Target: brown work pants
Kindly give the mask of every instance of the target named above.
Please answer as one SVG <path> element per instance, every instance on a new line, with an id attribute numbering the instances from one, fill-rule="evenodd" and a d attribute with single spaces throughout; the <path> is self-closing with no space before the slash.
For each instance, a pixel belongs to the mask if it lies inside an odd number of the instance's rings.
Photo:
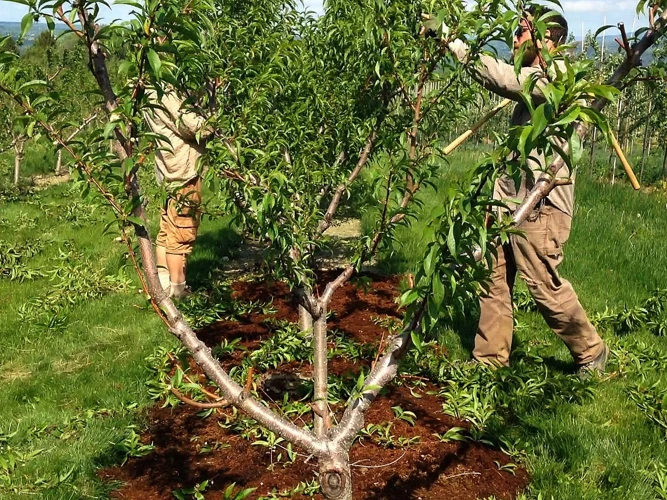
<path id="1" fill-rule="evenodd" d="M 481 313 L 473 354 L 476 359 L 484 363 L 508 366 L 513 332 L 513 316 L 512 293 L 517 272 L 521 275 L 547 324 L 566 344 L 577 364 L 584 364 L 596 358 L 603 348 L 603 342 L 590 322 L 570 283 L 559 276 L 557 269 L 563 259 L 563 245 L 569 237 L 571 225 L 571 217 L 550 205 L 543 205 L 539 211 L 535 211 L 520 227 L 525 235 L 511 235 L 507 244 L 498 247 L 498 257 L 494 259 L 489 292 L 480 298 Z"/>
<path id="2" fill-rule="evenodd" d="M 168 197 L 161 211 L 160 228 L 156 240 L 157 246 L 165 247 L 168 254 L 187 255 L 192 253 L 201 219 L 199 208 L 202 200 L 202 182 L 200 177 L 196 177 L 177 190 L 174 194 Z"/>

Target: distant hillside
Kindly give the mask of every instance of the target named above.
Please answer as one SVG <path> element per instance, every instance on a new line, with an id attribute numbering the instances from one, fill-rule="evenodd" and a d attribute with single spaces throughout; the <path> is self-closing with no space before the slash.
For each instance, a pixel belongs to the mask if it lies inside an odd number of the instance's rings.
<path id="1" fill-rule="evenodd" d="M 0 36 L 11 35 L 15 40 L 21 35 L 21 24 L 18 22 L 10 22 L 0 21 Z M 44 23 L 34 23 L 25 38 L 23 45 L 24 47 L 28 47 L 32 45 L 36 39 L 43 31 L 47 31 L 49 27 Z M 55 31 L 56 35 L 57 35 L 67 30 L 66 26 L 62 24 L 56 24 Z"/>
<path id="2" fill-rule="evenodd" d="M 607 36 L 604 40 L 605 49 L 604 54 L 615 54 L 619 52 L 619 45 L 614 40 L 614 36 Z M 510 50 L 503 42 L 496 42 L 491 44 L 496 50 L 500 57 L 504 59 L 509 59 L 510 55 Z M 644 65 L 649 65 L 653 60 L 653 47 L 650 47 L 644 54 L 642 61 Z M 581 39 L 579 36 L 573 43 L 575 46 L 575 54 L 581 54 Z M 587 56 L 592 58 L 594 54 L 593 50 L 589 47 L 586 47 Z M 598 44 L 602 47 L 603 38 L 598 36 Z"/>

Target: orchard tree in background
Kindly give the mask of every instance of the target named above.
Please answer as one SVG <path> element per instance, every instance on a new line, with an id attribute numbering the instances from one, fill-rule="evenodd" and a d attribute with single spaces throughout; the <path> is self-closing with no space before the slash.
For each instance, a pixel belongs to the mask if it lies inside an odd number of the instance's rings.
<path id="1" fill-rule="evenodd" d="M 13 184 L 19 184 L 21 165 L 24 155 L 25 144 L 28 138 L 28 131 L 26 127 L 26 114 L 23 108 L 8 95 L 4 94 L 0 96 L 0 128 L 2 132 L 0 136 L 0 152 L 10 151 L 14 152 Z M 7 70 L 3 76 L 3 80 L 9 82 L 16 87 L 26 82 L 22 71 L 16 64 L 12 64 L 11 68 Z M 10 42 L 11 38 L 5 38 L 1 43 L 0 50 L 4 50 L 5 60 L 15 62 L 17 55 L 16 45 Z"/>
<path id="2" fill-rule="evenodd" d="M 155 310 L 227 400 L 271 431 L 318 458 L 322 491 L 328 499 L 350 499 L 352 487 L 348 452 L 364 422 L 364 414 L 382 389 L 396 377 L 400 361 L 414 343 L 417 350 L 442 315 L 465 306 L 482 288 L 495 241 L 505 239 L 511 224 L 518 224 L 551 189 L 562 166 L 571 171 L 582 153 L 582 137 L 590 124 L 609 131 L 600 109 L 616 92 L 588 78 L 590 63 L 564 61 L 565 72 L 554 63 L 563 56 L 541 53 L 548 81 L 543 85 L 543 99 L 532 100 L 532 81 L 523 94 L 532 116 L 531 124 L 511 129 L 500 146 L 459 185 L 451 189 L 414 286 L 401 297 L 406 310 L 403 330 L 390 340 L 370 372 L 361 377 L 337 425 L 333 425 L 327 398 L 327 310 L 334 293 L 390 238 L 395 227 L 414 217 L 420 187 L 430 182 L 442 158 L 449 125 L 472 97 L 464 84 L 466 65 L 473 65 L 490 40 L 502 38 L 509 42 L 525 5 L 483 0 L 470 7 L 461 2 L 394 1 L 386 3 L 330 1 L 323 16 L 315 19 L 298 11 L 290 1 L 249 1 L 231 3 L 202 0 L 132 3 L 134 19 L 123 25 L 99 26 L 97 0 L 71 3 L 26 2 L 32 9 L 24 24 L 28 28 L 34 15 L 64 22 L 84 44 L 107 122 L 68 140 L 73 121 L 61 117 L 67 104 L 47 79 L 22 86 L 0 77 L 0 89 L 24 111 L 28 127 L 40 129 L 69 154 L 85 195 L 91 187 L 104 197 L 116 216 L 119 229 Z M 303 328 L 313 330 L 314 428 L 300 427 L 274 411 L 242 385 L 252 373 L 227 374 L 159 286 L 139 175 L 154 146 L 155 136 L 145 130 L 142 115 L 150 106 L 145 92 L 153 87 L 159 93 L 175 88 L 188 97 L 186 107 L 206 116 L 217 137 L 208 145 L 212 165 L 206 177 L 224 209 L 233 211 L 240 226 L 263 242 L 272 271 L 298 296 Z M 352 188 L 360 183 L 366 169 L 371 207 L 378 215 L 373 234 L 359 240 L 355 258 L 318 294 L 317 256 L 328 244 L 324 234 Z M 512 220 L 485 225 L 486 212 L 496 203 L 490 198 L 493 181 L 501 173 L 518 174 L 533 149 L 542 150 L 551 163 Z M 655 7 L 656 22 L 628 52 L 626 60 L 609 82 L 616 85 L 637 66 L 640 54 L 663 33 L 667 13 Z M 128 50 L 115 75 L 108 70 L 108 46 L 119 39 Z M 470 59 L 462 66 L 446 48 L 456 38 L 465 38 L 471 46 Z M 533 19 L 534 39 L 543 39 L 550 20 Z M 11 67 L 11 53 L 1 53 L 3 69 Z M 215 106 L 204 106 L 206 92 L 215 97 Z M 423 27 L 427 18 L 436 29 Z M 520 155 L 509 161 L 511 151 Z"/>
<path id="3" fill-rule="evenodd" d="M 72 33 L 65 33 L 56 39 L 49 31 L 44 31 L 37 38 L 34 44 L 19 51 L 14 39 L 8 36 L 4 42 L 4 50 L 13 59 L 3 77 L 7 81 L 14 81 L 13 86 L 47 84 L 51 90 L 59 95 L 61 101 L 67 105 L 63 107 L 61 119 L 72 121 L 65 137 L 73 137 L 80 132 L 79 127 L 87 124 L 95 118 L 93 108 L 98 97 L 81 89 L 93 89 L 94 80 L 87 67 L 87 51 L 84 44 Z M 4 95 L 0 97 L 2 104 L 0 111 L 0 152 L 9 151 L 14 152 L 14 184 L 18 182 L 30 132 L 39 135 L 40 129 L 25 129 L 30 120 L 20 117 L 25 115 L 25 110 L 12 99 Z M 54 147 L 51 141 L 36 136 L 29 146 L 44 151 L 44 159 L 51 157 Z M 62 149 L 57 149 L 55 156 L 55 174 L 62 172 Z M 78 121 L 85 116 L 89 118 L 83 124 Z M 111 67 L 116 67 L 112 59 Z"/>

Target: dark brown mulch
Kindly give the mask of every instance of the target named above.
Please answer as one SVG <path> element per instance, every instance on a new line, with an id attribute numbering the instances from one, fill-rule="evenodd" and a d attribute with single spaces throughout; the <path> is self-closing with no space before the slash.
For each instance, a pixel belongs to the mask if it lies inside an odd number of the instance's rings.
<path id="1" fill-rule="evenodd" d="M 365 423 L 394 422 L 391 431 L 394 436 L 420 437 L 420 442 L 402 449 L 385 448 L 364 439 L 351 448 L 355 499 L 416 499 L 431 500 L 452 499 L 471 500 L 493 496 L 499 499 L 513 499 L 528 483 L 528 474 L 523 468 L 515 468 L 514 474 L 498 468 L 511 460 L 499 450 L 474 443 L 462 442 L 441 443 L 432 434 L 443 433 L 454 426 L 467 427 L 465 423 L 441 413 L 442 400 L 428 393 L 432 386 L 418 392 L 420 398 L 413 397 L 406 386 L 397 386 L 379 398 L 368 412 Z M 218 426 L 219 414 L 202 420 L 193 408 L 181 407 L 175 410 L 156 408 L 150 413 L 150 427 L 141 440 L 154 443 L 155 450 L 145 457 L 129 460 L 124 466 L 104 470 L 99 473 L 104 480 L 124 482 L 124 486 L 112 494 L 113 498 L 135 500 L 173 499 L 172 491 L 209 480 L 205 495 L 206 499 L 220 499 L 225 488 L 232 482 L 243 488 L 257 487 L 250 499 L 265 495 L 274 489 L 282 491 L 314 478 L 317 470 L 316 460 L 300 456 L 293 465 L 271 464 L 274 458 L 266 448 L 258 446 Z M 330 309 L 336 313 L 328 325 L 362 342 L 379 343 L 384 331 L 371 318 L 388 315 L 399 317 L 394 299 L 397 295 L 398 279 L 374 276 L 370 287 L 360 287 L 348 282 L 336 295 Z M 251 348 L 269 334 L 262 315 L 253 315 L 241 322 L 223 322 L 202 330 L 199 336 L 212 347 L 224 338 L 241 338 L 244 345 Z M 295 309 L 283 286 L 241 282 L 233 286 L 237 295 L 249 301 L 274 296 L 275 318 L 296 320 Z M 398 406 L 417 415 L 416 426 L 395 418 L 391 406 Z M 357 372 L 359 367 L 344 360 L 334 360 L 331 364 L 331 373 Z M 291 364 L 280 371 L 299 371 L 307 376 L 311 367 Z"/>

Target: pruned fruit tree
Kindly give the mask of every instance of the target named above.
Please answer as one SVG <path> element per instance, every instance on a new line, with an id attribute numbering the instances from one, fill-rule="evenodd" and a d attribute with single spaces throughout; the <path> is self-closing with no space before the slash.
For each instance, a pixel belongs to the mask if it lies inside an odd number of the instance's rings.
<path id="1" fill-rule="evenodd" d="M 80 126 L 65 111 L 74 107 L 44 79 L 20 83 L 9 77 L 15 55 L 9 48 L 0 52 L 0 91 L 18 107 L 27 135 L 44 134 L 67 155 L 85 196 L 95 191 L 111 209 L 152 307 L 218 389 L 218 396 L 285 440 L 318 459 L 321 490 L 327 499 L 352 498 L 349 451 L 364 423 L 364 415 L 382 389 L 397 376 L 402 358 L 413 346 L 418 352 L 436 324 L 473 300 L 482 291 L 496 243 L 506 238 L 555 184 L 565 182 L 577 164 L 586 132 L 596 127 L 605 135 L 609 128 L 600 111 L 628 75 L 639 70 L 641 54 L 664 33 L 667 17 L 664 2 L 638 7 L 651 10 L 651 27 L 626 38 L 626 58 L 608 82 L 595 81 L 588 62 L 569 60 L 566 46 L 555 53 L 539 51 L 544 78 L 528 80 L 521 95 L 533 117 L 527 125 L 509 128 L 500 145 L 449 193 L 428 236 L 430 244 L 412 286 L 400 297 L 405 315 L 402 330 L 384 344 L 370 370 L 363 372 L 344 407 L 332 412 L 328 396 L 327 318 L 332 297 L 384 245 L 390 244 L 395 229 L 416 217 L 421 188 L 432 182 L 448 151 L 445 139 L 475 96 L 466 81 L 483 54 L 494 54 L 492 42 L 510 42 L 528 3 L 499 1 L 327 0 L 324 14 L 316 18 L 289 0 L 171 0 L 121 1 L 133 8 L 131 21 L 106 25 L 98 18 L 102 0 L 25 0 L 31 11 L 22 22 L 26 31 L 35 19 L 65 23 L 87 49 L 90 69 L 97 86 L 80 92 L 95 91 L 106 120 L 73 137 L 67 131 Z M 262 245 L 268 270 L 293 292 L 305 343 L 313 352 L 313 424 L 299 426 L 261 400 L 253 389 L 253 370 L 225 371 L 159 284 L 152 241 L 146 216 L 148 200 L 139 182 L 145 170 L 149 176 L 157 137 L 145 126 L 144 117 L 155 105 L 148 96 L 175 90 L 185 97 L 184 109 L 202 115 L 214 137 L 207 142 L 206 179 L 218 210 L 233 215 L 238 226 Z M 353 208 L 377 214 L 371 231 L 356 240 L 352 257 L 329 282 L 322 284 L 319 259 L 332 243 L 326 233 L 341 210 Z M 489 211 L 500 204 L 492 199 L 492 185 L 499 175 L 520 175 L 534 150 L 546 155 L 548 167 L 512 218 L 486 218 Z M 549 14 L 528 18 L 535 47 L 543 40 L 551 22 Z M 112 74 L 107 66 L 107 52 L 113 44 L 123 46 L 125 58 Z M 463 63 L 448 48 L 456 39 L 465 41 L 469 49 Z"/>

